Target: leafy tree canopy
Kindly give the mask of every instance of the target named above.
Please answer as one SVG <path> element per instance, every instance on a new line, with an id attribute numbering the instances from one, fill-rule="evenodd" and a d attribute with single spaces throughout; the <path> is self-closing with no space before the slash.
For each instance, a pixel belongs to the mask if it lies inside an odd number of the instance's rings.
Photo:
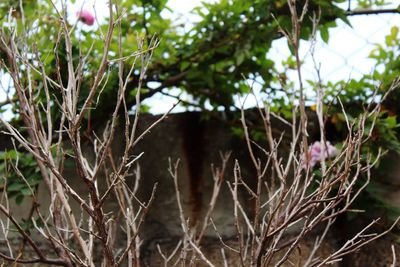
<path id="1" fill-rule="evenodd" d="M 163 10 L 169 10 L 167 0 L 118 0 L 118 10 L 113 10 L 116 17 L 120 16 L 122 45 L 126 73 L 135 59 L 132 54 L 137 48 L 137 35 L 148 40 L 146 44 L 149 48 L 154 37 L 160 40 L 158 47 L 154 50 L 152 61 L 143 80 L 141 99 L 149 98 L 157 93 L 168 94 L 170 89 L 176 88 L 193 96 L 195 101 L 190 104 L 204 108 L 207 102 L 215 109 L 222 106 L 228 109 L 234 107 L 234 95 L 246 93 L 249 89 L 244 77 L 256 79 L 261 84 L 262 90 L 273 96 L 275 92 L 285 89 L 281 77 L 274 67 L 274 62 L 266 56 L 273 40 L 282 37 L 279 29 L 290 32 L 292 23 L 288 6 L 285 0 L 259 0 L 255 1 L 239 0 L 221 0 L 214 4 L 205 3 L 192 11 L 201 18 L 188 32 L 183 29 L 184 25 L 178 25 L 161 15 Z M 16 19 L 18 33 L 26 32 L 29 37 L 30 46 L 36 51 L 45 64 L 47 73 L 54 73 L 52 77 L 57 80 L 55 68 L 58 59 L 61 64 L 61 77 L 65 83 L 67 78 L 66 57 L 65 48 L 59 32 L 61 20 L 51 1 L 23 1 L 22 5 L 10 0 L 0 4 L 1 22 L 3 26 L 12 18 Z M 74 26 L 76 19 L 72 14 L 67 14 L 71 29 L 74 47 L 73 54 L 77 63 L 79 57 L 86 57 L 86 63 L 84 67 L 85 79 L 81 90 L 83 98 L 92 83 L 103 53 L 104 41 L 108 26 L 107 18 L 101 24 L 99 28 Z M 320 19 L 318 25 L 324 40 L 328 40 L 328 28 L 335 26 L 334 20 L 338 18 L 349 23 L 346 17 L 345 0 L 311 0 L 308 4 L 308 11 L 301 28 L 301 38 L 309 39 L 313 30 L 312 17 Z M 111 99 L 116 96 L 118 85 L 117 59 L 119 58 L 118 43 L 119 31 L 115 29 L 109 54 L 108 81 L 102 93 L 96 114 L 100 116 L 111 113 L 113 106 Z M 129 107 L 135 106 L 135 95 L 139 78 L 139 72 L 133 72 L 128 87 L 127 103 Z M 363 8 L 384 4 L 384 1 L 371 1 L 359 0 L 358 5 Z M 302 12 L 303 2 L 298 7 L 298 13 Z M 40 75 L 37 74 L 37 84 L 41 83 Z M 2 60 L 7 61 L 3 52 Z M 25 20 L 21 19 L 23 13 Z"/>

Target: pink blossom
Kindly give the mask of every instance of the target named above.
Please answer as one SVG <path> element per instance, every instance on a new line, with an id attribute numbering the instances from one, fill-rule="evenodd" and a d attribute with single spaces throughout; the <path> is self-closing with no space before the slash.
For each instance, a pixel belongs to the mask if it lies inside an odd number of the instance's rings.
<path id="1" fill-rule="evenodd" d="M 322 146 L 320 142 L 316 141 L 309 147 L 305 160 L 303 157 L 302 162 L 303 168 L 305 168 L 308 166 L 314 167 L 317 163 L 332 157 L 336 156 L 338 152 L 336 148 L 328 141 L 325 144 L 325 152 L 323 155 L 322 150 Z"/>
<path id="2" fill-rule="evenodd" d="M 90 26 L 94 24 L 95 18 L 90 11 L 86 10 L 81 10 L 81 11 L 76 13 L 77 17 L 85 24 Z"/>

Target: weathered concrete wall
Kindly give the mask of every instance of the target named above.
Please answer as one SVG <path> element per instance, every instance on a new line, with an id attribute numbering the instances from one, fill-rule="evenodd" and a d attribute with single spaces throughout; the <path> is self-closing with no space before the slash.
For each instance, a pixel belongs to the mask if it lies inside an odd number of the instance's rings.
<path id="1" fill-rule="evenodd" d="M 180 158 L 179 177 L 179 183 L 186 216 L 193 222 L 202 218 L 207 207 L 208 201 L 211 197 L 213 180 L 210 165 L 220 166 L 221 162 L 219 152 L 232 151 L 225 178 L 231 182 L 233 178 L 233 165 L 235 158 L 239 161 L 242 168 L 242 175 L 251 185 L 255 181 L 254 169 L 249 158 L 244 141 L 232 135 L 231 128 L 218 120 L 212 119 L 206 121 L 202 120 L 200 113 L 182 113 L 170 115 L 145 137 L 134 150 L 133 154 L 145 153 L 139 161 L 141 169 L 141 180 L 139 194 L 141 200 L 149 199 L 154 183 L 158 183 L 158 191 L 155 200 L 140 234 L 144 240 L 142 254 L 149 266 L 159 266 L 155 244 L 159 243 L 168 250 L 182 234 L 172 179 L 167 171 L 169 158 L 174 162 Z M 213 214 L 213 219 L 221 235 L 228 240 L 234 239 L 236 235 L 233 218 L 233 205 L 228 187 L 224 185 Z M 72 168 L 65 170 L 66 176 L 73 188 L 81 194 L 88 194 Z M 123 129 L 116 131 L 115 141 L 113 145 L 113 152 L 116 159 L 120 156 L 124 146 Z M 155 121 L 157 117 L 146 115 L 140 121 L 138 132 L 141 132 Z M 46 214 L 46 204 L 52 202 L 43 186 L 39 192 L 39 201 L 43 204 L 42 209 Z M 212 257 L 217 241 L 211 228 L 206 237 L 210 249 L 208 253 Z M 13 204 L 12 211 L 18 217 L 25 217 L 29 209 L 28 203 L 18 207 Z M 334 236 L 326 244 L 325 253 L 332 250 L 337 246 L 336 242 L 340 237 Z M 116 202 L 110 198 L 105 205 L 107 210 L 114 211 L 118 209 Z M 251 199 L 242 191 L 241 199 L 245 207 L 251 205 Z M 285 130 L 285 126 L 275 121 L 274 126 L 278 134 Z M 101 191 L 106 191 L 107 184 L 103 177 L 98 180 Z M 87 143 L 84 148 L 90 158 L 90 147 Z M 400 197 L 393 196 L 393 202 L 398 203 Z M 387 252 L 390 253 L 390 242 L 386 242 Z M 313 136 L 313 124 L 311 120 L 310 125 L 311 136 Z M 127 182 L 133 185 L 134 181 L 132 176 Z M 238 260 L 233 256 L 229 256 L 233 263 Z M 395 178 L 400 171 L 394 170 Z M 311 241 L 302 246 L 312 245 Z M 75 210 L 79 208 L 74 204 Z M 306 252 L 302 256 L 307 257 Z"/>

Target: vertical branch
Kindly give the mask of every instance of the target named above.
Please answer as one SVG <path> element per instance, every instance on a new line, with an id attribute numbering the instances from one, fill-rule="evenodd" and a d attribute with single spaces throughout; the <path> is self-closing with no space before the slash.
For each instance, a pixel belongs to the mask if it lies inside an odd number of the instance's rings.
<path id="1" fill-rule="evenodd" d="M 306 153 L 308 149 L 308 144 L 307 137 L 308 139 L 307 126 L 307 116 L 305 110 L 305 103 L 304 90 L 302 78 L 301 67 L 301 62 L 299 53 L 300 41 L 300 34 L 301 28 L 300 21 L 298 17 L 297 9 L 296 5 L 298 0 L 288 0 L 288 4 L 291 15 L 292 27 L 292 34 L 288 40 L 292 44 L 295 55 L 299 85 L 299 94 L 300 116 L 302 138 L 303 152 Z"/>
<path id="2" fill-rule="evenodd" d="M 230 152 L 225 154 L 221 155 L 222 164 L 221 169 L 216 169 L 213 173 L 213 178 L 214 182 L 211 199 L 210 200 L 208 205 L 209 205 L 205 216 L 204 217 L 201 229 L 195 241 L 195 245 L 199 245 L 206 230 L 209 224 L 210 218 L 211 220 L 211 215 L 213 211 L 223 182 L 226 169 L 226 166 L 231 154 Z"/>

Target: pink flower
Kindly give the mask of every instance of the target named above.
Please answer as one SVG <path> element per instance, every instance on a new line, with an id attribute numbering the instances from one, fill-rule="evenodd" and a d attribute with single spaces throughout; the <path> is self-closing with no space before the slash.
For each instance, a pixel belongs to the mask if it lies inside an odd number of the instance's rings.
<path id="1" fill-rule="evenodd" d="M 82 10 L 76 13 L 76 14 L 79 19 L 80 20 L 85 24 L 90 26 L 94 24 L 95 18 L 92 14 L 92 13 L 87 10 Z"/>
<path id="2" fill-rule="evenodd" d="M 316 140 L 309 148 L 306 157 L 306 159 L 302 158 L 302 165 L 304 169 L 308 166 L 314 167 L 317 163 L 332 157 L 336 156 L 338 152 L 336 148 L 328 141 L 325 144 L 325 152 L 323 155 L 322 150 L 322 146 L 320 142 Z"/>

